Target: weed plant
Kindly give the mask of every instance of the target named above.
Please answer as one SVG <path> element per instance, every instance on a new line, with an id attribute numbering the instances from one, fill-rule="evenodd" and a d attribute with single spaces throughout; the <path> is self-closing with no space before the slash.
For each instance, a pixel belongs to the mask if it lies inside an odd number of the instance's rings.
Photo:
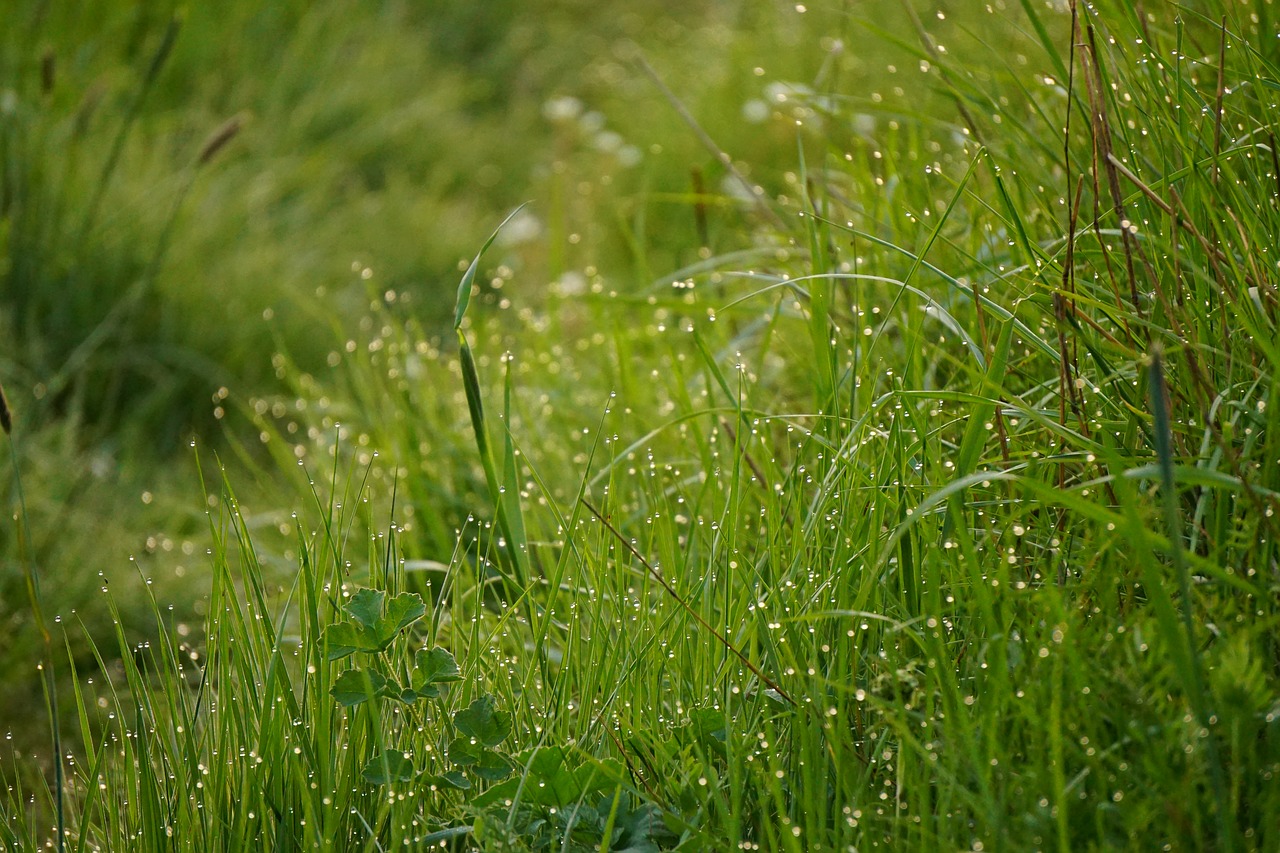
<path id="1" fill-rule="evenodd" d="M 1280 64 L 1270 3 L 1107 3 L 999 4 L 944 15 L 903 4 L 887 19 L 794 8 L 824 50 L 804 83 L 762 79 L 740 114 L 792 143 L 786 164 L 735 159 L 735 138 L 707 124 L 643 53 L 627 57 L 701 146 L 694 192 L 659 183 L 623 192 L 614 206 L 534 204 L 511 217 L 461 273 L 450 323 L 434 324 L 410 292 L 361 264 L 352 276 L 365 310 L 354 334 L 338 328 L 325 372 L 306 367 L 283 340 L 274 365 L 287 393 L 229 397 L 255 429 L 231 441 L 234 457 L 260 466 L 269 457 L 298 511 L 281 532 L 255 528 L 222 471 L 208 484 L 211 587 L 202 624 L 176 623 L 154 597 L 155 639 L 87 637 L 100 668 L 73 682 L 64 787 L 8 781 L 0 842 L 15 851 L 49 843 L 87 849 L 871 850 L 1274 849 L 1280 824 L 1276 512 L 1280 489 L 1276 330 L 1280 171 L 1274 136 Z M 654 271 L 647 222 L 678 208 L 695 247 L 671 274 Z M 510 232 L 524 221 L 546 229 L 545 288 Z M 875 40 L 895 55 L 883 74 L 859 76 L 855 45 Z M 632 250 L 615 270 L 588 254 L 613 240 Z M 547 186 L 563 188 L 581 163 L 568 155 Z"/>

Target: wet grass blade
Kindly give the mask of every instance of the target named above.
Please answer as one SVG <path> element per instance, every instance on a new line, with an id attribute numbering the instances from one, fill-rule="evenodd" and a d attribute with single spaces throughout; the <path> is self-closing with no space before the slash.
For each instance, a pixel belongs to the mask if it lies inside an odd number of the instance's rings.
<path id="1" fill-rule="evenodd" d="M 1196 715 L 1198 724 L 1202 728 L 1211 777 L 1211 784 L 1218 811 L 1216 822 L 1221 850 L 1234 850 L 1234 836 L 1231 826 L 1231 811 L 1226 789 L 1225 777 L 1212 720 L 1211 701 L 1195 632 L 1190 572 L 1184 552 L 1181 514 L 1179 510 L 1174 468 L 1170 420 L 1171 406 L 1161 348 L 1157 346 L 1151 354 L 1150 389 L 1155 443 L 1160 473 L 1162 507 L 1181 603 L 1181 619 L 1185 645 L 1183 675 L 1185 686 Z M 1162 622 L 1170 645 L 1178 645 L 1166 595 L 1161 595 Z"/>
<path id="2" fill-rule="evenodd" d="M 470 302 L 472 288 L 481 260 L 501 231 L 528 203 L 525 203 L 513 210 L 491 234 L 485 242 L 464 273 L 458 286 L 454 319 L 454 330 L 461 330 L 462 323 Z"/>
<path id="3" fill-rule="evenodd" d="M 506 378 L 504 401 L 504 416 L 508 428 L 503 446 L 505 467 L 504 476 L 499 478 L 485 417 L 481 384 L 474 356 L 461 326 L 469 304 L 473 283 L 483 257 L 505 225 L 523 209 L 522 205 L 510 213 L 488 238 L 465 272 L 458 288 L 454 327 L 459 343 L 461 372 L 477 449 L 497 518 L 498 527 L 506 542 L 518 587 L 510 590 L 513 595 L 519 595 L 528 584 L 527 545 L 519 499 L 519 483 L 513 443 L 509 432 L 511 381 L 509 369 Z"/>

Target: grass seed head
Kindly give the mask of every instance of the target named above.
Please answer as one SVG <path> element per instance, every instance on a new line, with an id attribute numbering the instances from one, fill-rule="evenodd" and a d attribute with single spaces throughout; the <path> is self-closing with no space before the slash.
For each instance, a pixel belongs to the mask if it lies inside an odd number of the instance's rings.
<path id="1" fill-rule="evenodd" d="M 12 423 L 12 416 L 2 384 L 0 384 L 0 428 L 7 434 L 11 433 Z"/>
<path id="2" fill-rule="evenodd" d="M 204 165 L 211 161 L 221 149 L 230 143 L 243 127 L 244 119 L 243 114 L 238 114 L 228 119 L 212 132 L 201 147 L 198 157 L 198 165 Z"/>
<path id="3" fill-rule="evenodd" d="M 41 58 L 41 88 L 42 94 L 47 95 L 53 91 L 56 80 L 56 56 L 52 48 L 46 48 Z"/>

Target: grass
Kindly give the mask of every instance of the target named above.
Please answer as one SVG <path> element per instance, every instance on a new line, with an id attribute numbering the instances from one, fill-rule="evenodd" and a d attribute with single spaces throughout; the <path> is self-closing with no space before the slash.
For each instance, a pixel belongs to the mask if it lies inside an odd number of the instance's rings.
<path id="1" fill-rule="evenodd" d="M 932 17 L 901 2 L 862 18 L 855 9 L 704 8 L 655 37 L 640 27 L 595 69 L 599 97 L 619 93 L 600 119 L 571 97 L 547 102 L 526 206 L 483 242 L 518 198 L 466 199 L 482 170 L 453 136 L 438 204 L 471 205 L 483 227 L 445 285 L 426 291 L 398 266 L 404 231 L 370 244 L 344 281 L 274 298 L 272 313 L 319 317 L 321 333 L 273 318 L 269 377 L 244 368 L 243 341 L 218 363 L 235 380 L 214 394 L 224 431 L 197 439 L 194 502 L 133 447 L 125 473 L 167 484 L 160 509 L 204 550 L 201 593 L 182 595 L 163 544 L 144 560 L 128 596 L 42 584 L 55 649 L 38 643 L 24 614 L 27 660 L 43 661 L 49 719 L 62 723 L 57 762 L 21 732 L 4 769 L 0 847 L 97 849 L 862 850 L 1274 849 L 1280 810 L 1276 507 L 1280 491 L 1274 235 L 1280 228 L 1274 92 L 1280 72 L 1268 2 L 1150 8 L 1113 1 L 957 11 Z M 18 392 L 40 362 L 16 359 L 4 372 L 18 437 L 3 460 L 28 487 L 23 536 L 56 510 L 58 429 L 70 460 L 96 451 L 74 418 L 126 399 L 65 398 L 28 441 Z M 458 36 L 497 39 L 489 70 L 568 61 L 498 13 L 494 20 L 442 17 Z M 353 19 L 372 45 L 414 18 L 393 3 L 385 19 L 336 4 L 300 19 L 299 57 Z M 212 207 L 197 228 L 178 214 L 155 257 L 232 245 L 233 217 Z M 300 66 L 288 104 L 378 111 L 369 90 L 326 91 Z M 142 276 L 162 315 L 182 303 L 178 261 Z M 47 572 L 47 549 L 3 552 L 16 577 Z M 297 199 L 283 210 L 338 234 L 344 220 Z M 226 251 L 253 270 L 286 263 L 282 253 Z M 710 52 L 703 75 L 687 76 L 682 38 Z M 497 126 L 486 91 L 472 105 L 476 136 Z M 90 512 L 61 536 L 71 553 L 95 531 Z M 319 159 L 355 142 L 299 141 Z M 256 146 L 286 145 L 289 129 L 257 136 Z M 397 163 L 388 140 L 367 163 Z M 568 14 L 543 34 L 579 32 Z M 790 40 L 786 77 L 769 67 Z M 151 340 L 143 324 L 118 341 Z"/>

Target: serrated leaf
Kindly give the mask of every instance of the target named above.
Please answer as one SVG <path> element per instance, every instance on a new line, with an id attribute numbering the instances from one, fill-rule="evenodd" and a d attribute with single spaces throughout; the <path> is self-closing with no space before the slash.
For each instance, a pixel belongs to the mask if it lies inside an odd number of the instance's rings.
<path id="1" fill-rule="evenodd" d="M 697 735 L 702 738 L 711 738 L 723 742 L 727 739 L 726 724 L 726 718 L 723 711 L 710 708 L 699 708 L 690 711 L 690 722 Z"/>
<path id="2" fill-rule="evenodd" d="M 427 684 L 411 688 L 415 699 L 420 698 L 435 699 L 440 698 L 443 694 L 440 686 L 432 684 Z"/>
<path id="3" fill-rule="evenodd" d="M 693 710 L 690 714 L 690 725 L 697 740 L 704 748 L 708 748 L 713 752 L 722 757 L 726 755 L 727 727 L 725 714 L 721 711 L 709 708 L 700 708 Z"/>
<path id="4" fill-rule="evenodd" d="M 455 682 L 461 680 L 461 673 L 453 654 L 442 648 L 436 647 L 428 651 L 419 651 L 416 656 L 416 665 L 429 676 L 429 681 L 436 682 Z"/>
<path id="5" fill-rule="evenodd" d="M 469 737 L 461 736 L 453 738 L 448 747 L 447 752 L 450 762 L 456 765 L 466 767 L 472 766 L 480 762 L 482 754 L 486 751 L 483 746 Z"/>
<path id="6" fill-rule="evenodd" d="M 328 660 L 336 660 L 357 652 L 376 653 L 387 648 L 399 632 L 425 614 L 425 605 L 419 595 L 412 593 L 402 593 L 387 601 L 385 593 L 370 589 L 360 589 L 343 608 L 355 621 L 342 622 L 329 626 L 324 633 Z"/>
<path id="7" fill-rule="evenodd" d="M 436 698 L 441 695 L 439 684 L 461 680 L 460 670 L 452 654 L 443 648 L 436 647 L 430 650 L 419 650 L 415 657 L 416 665 L 411 675 L 411 688 L 421 697 Z"/>
<path id="8" fill-rule="evenodd" d="M 665 824 L 661 811 L 652 804 L 643 804 L 633 812 L 626 808 L 619 816 L 615 837 L 610 849 L 616 853 L 656 853 L 665 847 L 658 842 L 673 843 L 679 838 Z"/>
<path id="9" fill-rule="evenodd" d="M 427 612 L 422 597 L 415 593 L 402 593 L 393 597 L 386 603 L 384 616 L 377 621 L 377 629 L 379 634 L 384 640 L 388 641 L 406 627 L 421 618 Z"/>
<path id="10" fill-rule="evenodd" d="M 365 588 L 357 591 L 348 602 L 344 605 L 343 610 L 364 627 L 370 629 L 374 629 L 382 615 L 385 596 L 385 592 L 378 590 Z"/>
<path id="11" fill-rule="evenodd" d="M 415 774 L 412 762 L 405 754 L 397 750 L 385 750 L 384 752 L 370 760 L 362 770 L 362 777 L 372 784 L 388 784 L 392 782 L 402 782 L 411 780 Z"/>
<path id="12" fill-rule="evenodd" d="M 511 731 L 512 719 L 510 714 L 497 708 L 494 698 L 490 695 L 486 694 L 473 701 L 467 708 L 455 713 L 453 720 L 455 727 L 463 734 L 480 742 L 486 746 L 493 747 L 498 745 L 507 738 Z"/>
<path id="13" fill-rule="evenodd" d="M 339 703 L 346 707 L 351 707 L 384 693 L 389 681 L 377 671 L 353 669 L 341 674 L 333 683 L 330 693 Z"/>

